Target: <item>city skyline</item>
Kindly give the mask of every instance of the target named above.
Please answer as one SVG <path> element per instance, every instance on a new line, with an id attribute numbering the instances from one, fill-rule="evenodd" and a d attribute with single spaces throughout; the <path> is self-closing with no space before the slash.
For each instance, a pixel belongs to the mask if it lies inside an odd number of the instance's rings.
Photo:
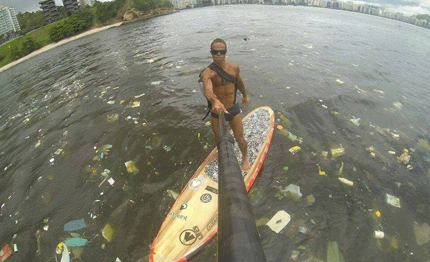
<path id="1" fill-rule="evenodd" d="M 361 0 L 357 1 L 354 1 L 354 3 L 361 4 L 367 4 L 382 7 L 387 10 L 391 12 L 398 12 L 402 13 L 406 15 L 423 14 L 430 14 L 430 0 Z M 22 12 L 32 12 L 40 10 L 39 0 L 0 0 L 0 5 L 8 6 L 15 8 L 17 13 Z M 57 6 L 63 6 L 62 0 L 54 0 Z M 113 0 L 98 0 L 102 2 L 111 1 Z M 347 2 L 347 0 L 340 0 L 340 2 Z"/>

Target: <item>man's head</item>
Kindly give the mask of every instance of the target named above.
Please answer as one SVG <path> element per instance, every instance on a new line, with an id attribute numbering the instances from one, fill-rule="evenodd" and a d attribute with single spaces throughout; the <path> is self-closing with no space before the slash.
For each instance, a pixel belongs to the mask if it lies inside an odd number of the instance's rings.
<path id="1" fill-rule="evenodd" d="M 225 57 L 227 50 L 227 45 L 225 41 L 223 39 L 217 38 L 211 43 L 211 49 L 210 51 L 212 55 L 213 59 L 215 63 L 221 63 L 225 61 Z"/>

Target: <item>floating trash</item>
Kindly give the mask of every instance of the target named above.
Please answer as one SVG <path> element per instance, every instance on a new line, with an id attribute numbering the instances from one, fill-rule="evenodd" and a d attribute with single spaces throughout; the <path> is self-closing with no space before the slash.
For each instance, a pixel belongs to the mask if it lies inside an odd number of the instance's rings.
<path id="1" fill-rule="evenodd" d="M 70 262 L 70 257 L 68 249 L 66 245 L 62 242 L 60 243 L 61 245 L 61 249 L 63 250 L 62 253 L 61 261 L 59 262 Z"/>
<path id="2" fill-rule="evenodd" d="M 324 108 L 327 109 L 329 108 L 325 105 L 320 105 Z"/>
<path id="3" fill-rule="evenodd" d="M 414 230 L 416 241 L 419 246 L 426 244 L 430 241 L 430 226 L 426 223 L 425 223 L 420 226 L 418 224 L 414 224 Z"/>
<path id="4" fill-rule="evenodd" d="M 380 90 L 375 89 L 373 90 L 375 93 L 384 94 L 384 92 Z"/>
<path id="5" fill-rule="evenodd" d="M 167 192 L 172 198 L 176 200 L 179 194 L 174 191 L 171 190 L 167 190 Z"/>
<path id="6" fill-rule="evenodd" d="M 331 154 L 333 158 L 335 158 L 345 154 L 345 148 L 341 147 L 343 146 L 341 144 L 339 148 L 331 148 Z"/>
<path id="7" fill-rule="evenodd" d="M 86 227 L 86 225 L 84 219 L 80 219 L 78 220 L 70 221 L 64 225 L 64 231 L 74 231 L 79 230 Z"/>
<path id="8" fill-rule="evenodd" d="M 283 129 L 282 125 L 277 125 L 277 128 L 278 130 L 282 130 Z"/>
<path id="9" fill-rule="evenodd" d="M 171 148 L 169 146 L 165 145 L 164 144 L 163 149 L 167 152 L 171 151 Z"/>
<path id="10" fill-rule="evenodd" d="M 137 169 L 133 161 L 127 161 L 125 164 L 126 168 L 128 173 L 137 174 L 139 171 L 139 169 Z"/>
<path id="11" fill-rule="evenodd" d="M 111 100 L 111 101 L 106 102 L 111 105 L 115 104 L 115 101 Z"/>
<path id="12" fill-rule="evenodd" d="M 318 166 L 319 171 L 319 175 L 324 176 L 326 176 L 327 175 L 325 171 L 322 170 L 319 164 L 315 164 Z"/>
<path id="13" fill-rule="evenodd" d="M 328 242 L 327 253 L 327 262 L 345 262 L 344 258 L 342 254 L 339 249 L 338 243 L 336 241 L 334 242 Z"/>
<path id="14" fill-rule="evenodd" d="M 399 208 L 401 207 L 400 203 L 400 199 L 396 197 L 389 194 L 386 194 L 386 202 L 391 205 L 395 207 Z"/>
<path id="15" fill-rule="evenodd" d="M 114 229 L 108 224 L 103 228 L 102 233 L 103 237 L 109 242 L 111 242 L 113 240 L 114 236 Z"/>
<path id="16" fill-rule="evenodd" d="M 393 105 L 399 109 L 403 109 L 402 108 L 403 105 L 399 102 L 395 101 L 397 102 L 393 102 Z"/>
<path id="17" fill-rule="evenodd" d="M 133 108 L 141 107 L 140 106 L 140 101 L 133 101 L 133 102 L 130 107 Z"/>
<path id="18" fill-rule="evenodd" d="M 275 197 L 279 198 L 277 199 L 281 199 L 284 197 L 290 197 L 296 200 L 297 200 L 302 197 L 302 193 L 300 191 L 300 187 L 294 184 L 291 184 L 289 185 L 283 189 L 280 186 L 279 191 Z"/>
<path id="19" fill-rule="evenodd" d="M 306 203 L 308 206 L 312 205 L 315 201 L 315 197 L 311 194 L 312 195 L 308 195 L 306 198 Z"/>
<path id="20" fill-rule="evenodd" d="M 300 251 L 293 250 L 290 258 L 294 261 L 297 260 L 298 257 L 300 253 Z"/>
<path id="21" fill-rule="evenodd" d="M 389 151 L 387 152 L 391 155 L 396 155 L 396 152 L 394 151 Z"/>
<path id="22" fill-rule="evenodd" d="M 284 166 L 283 169 L 284 171 L 288 171 L 289 169 L 289 167 L 288 166 Z"/>
<path id="23" fill-rule="evenodd" d="M 304 45 L 306 48 L 311 49 L 313 48 L 312 44 L 308 44 Z"/>
<path id="24" fill-rule="evenodd" d="M 352 116 L 353 118 L 349 120 L 356 126 L 360 126 L 360 122 L 359 124 L 360 118 L 355 118 L 355 116 Z"/>
<path id="25" fill-rule="evenodd" d="M 278 211 L 266 225 L 270 227 L 274 232 L 278 233 L 290 222 L 291 218 L 291 216 L 286 212 L 282 210 L 280 211 Z"/>
<path id="26" fill-rule="evenodd" d="M 112 178 L 111 178 L 107 180 L 110 185 L 113 186 L 113 185 L 115 182 L 116 181 Z"/>
<path id="27" fill-rule="evenodd" d="M 60 148 L 58 149 L 53 153 L 56 155 L 58 155 L 62 153 L 63 151 L 64 150 Z"/>
<path id="28" fill-rule="evenodd" d="M 383 239 L 385 235 L 383 231 L 375 231 L 374 233 L 374 237 L 378 239 Z"/>
<path id="29" fill-rule="evenodd" d="M 150 84 L 152 85 L 159 85 L 164 81 L 155 81 Z"/>
<path id="30" fill-rule="evenodd" d="M 147 94 L 143 93 L 142 94 L 134 96 L 134 99 L 137 99 L 141 97 L 146 95 Z"/>
<path id="31" fill-rule="evenodd" d="M 107 115 L 107 121 L 110 123 L 116 122 L 119 118 L 119 114 L 113 114 L 111 115 Z"/>
<path id="32" fill-rule="evenodd" d="M 344 84 L 344 82 L 339 79 L 338 80 L 337 78 L 336 83 L 340 85 Z"/>
<path id="33" fill-rule="evenodd" d="M 380 217 L 381 216 L 381 212 L 380 211 L 376 211 L 375 213 L 376 217 Z"/>
<path id="34" fill-rule="evenodd" d="M 73 247 L 80 247 L 85 246 L 88 242 L 88 240 L 83 238 L 67 238 L 64 243 L 66 245 L 64 246 Z"/>
<path id="35" fill-rule="evenodd" d="M 399 163 L 408 164 L 410 160 L 411 156 L 407 153 L 410 152 L 406 149 L 404 149 L 404 153 L 401 156 L 397 157 L 397 162 Z"/>
<path id="36" fill-rule="evenodd" d="M 342 183 L 347 185 L 351 187 L 355 184 L 351 181 L 347 179 L 339 177 L 340 178 L 338 178 L 341 183 L 342 181 Z"/>
<path id="37" fill-rule="evenodd" d="M 293 155 L 300 151 L 301 148 L 299 146 L 295 146 L 289 149 L 289 152 L 293 154 Z"/>

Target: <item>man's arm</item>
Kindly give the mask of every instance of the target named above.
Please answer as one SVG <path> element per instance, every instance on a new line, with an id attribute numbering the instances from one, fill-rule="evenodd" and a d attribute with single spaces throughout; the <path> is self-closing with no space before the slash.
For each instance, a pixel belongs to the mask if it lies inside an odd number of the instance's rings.
<path id="1" fill-rule="evenodd" d="M 229 114 L 225 107 L 224 106 L 218 99 L 216 95 L 214 94 L 213 89 L 213 84 L 211 78 L 211 73 L 210 69 L 207 68 L 203 73 L 202 75 L 202 79 L 204 92 L 205 97 L 211 102 L 213 108 L 217 114 L 220 114 L 222 110 L 224 113 Z"/>
<path id="2" fill-rule="evenodd" d="M 242 102 L 243 104 L 247 104 L 248 103 L 248 99 L 247 97 L 245 85 L 240 75 L 240 69 L 238 65 L 237 67 L 238 73 L 236 79 L 236 80 L 238 84 L 238 89 L 239 89 L 243 96 Z"/>

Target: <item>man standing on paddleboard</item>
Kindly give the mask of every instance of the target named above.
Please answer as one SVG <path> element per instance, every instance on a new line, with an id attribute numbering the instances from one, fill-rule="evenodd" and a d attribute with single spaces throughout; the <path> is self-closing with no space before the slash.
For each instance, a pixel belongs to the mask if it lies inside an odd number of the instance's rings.
<path id="1" fill-rule="evenodd" d="M 201 79 L 203 83 L 203 87 L 205 96 L 212 106 L 211 109 L 211 126 L 214 134 L 215 144 L 217 146 L 219 139 L 219 124 L 218 115 L 224 111 L 226 120 L 229 121 L 231 127 L 242 154 L 242 171 L 247 172 L 250 168 L 250 164 L 247 152 L 247 143 L 243 135 L 243 126 L 241 112 L 239 105 L 236 101 L 236 94 L 238 89 L 242 94 L 242 104 L 246 105 L 248 101 L 244 83 L 240 76 L 240 69 L 238 65 L 234 63 L 226 61 L 227 45 L 223 39 L 217 38 L 211 44 L 211 48 L 210 52 L 214 62 L 206 68 L 201 75 Z"/>

